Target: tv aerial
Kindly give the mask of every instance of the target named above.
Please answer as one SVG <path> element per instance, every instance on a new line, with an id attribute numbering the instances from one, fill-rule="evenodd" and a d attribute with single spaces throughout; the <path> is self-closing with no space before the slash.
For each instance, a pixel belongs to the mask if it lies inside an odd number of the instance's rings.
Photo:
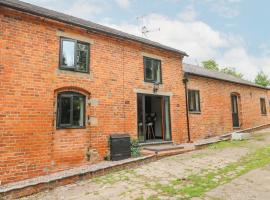
<path id="1" fill-rule="evenodd" d="M 139 30 L 142 36 L 143 37 L 148 38 L 148 34 L 152 32 L 158 32 L 162 29 L 158 28 L 154 29 L 149 29 L 147 25 L 146 24 L 146 19 L 145 21 L 146 15 L 142 15 L 142 16 L 137 17 L 138 24 L 139 26 Z"/>

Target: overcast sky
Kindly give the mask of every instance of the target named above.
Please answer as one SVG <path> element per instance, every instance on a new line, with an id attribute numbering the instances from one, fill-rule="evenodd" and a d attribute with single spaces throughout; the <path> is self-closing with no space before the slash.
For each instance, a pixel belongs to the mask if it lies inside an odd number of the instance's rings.
<path id="1" fill-rule="evenodd" d="M 253 0 L 106 0 L 37 0 L 24 0 L 24 1 L 79 17 L 116 28 L 127 32 L 141 36 L 140 26 L 145 25 L 152 31 L 147 35 L 148 39 L 154 40 L 187 52 L 191 56 L 185 59 L 185 62 L 196 64 L 200 64 L 203 60 L 214 59 L 222 66 L 227 66 L 236 68 L 239 72 L 243 73 L 247 79 L 253 80 L 258 71 L 263 70 L 270 76 L 270 27 L 269 23 L 270 15 L 270 1 L 266 0 L 255 1 Z"/>

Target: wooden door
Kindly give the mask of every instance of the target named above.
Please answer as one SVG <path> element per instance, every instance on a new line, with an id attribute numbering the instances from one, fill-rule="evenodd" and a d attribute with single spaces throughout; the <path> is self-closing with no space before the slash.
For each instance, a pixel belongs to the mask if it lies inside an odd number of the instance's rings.
<path id="1" fill-rule="evenodd" d="M 233 127 L 239 127 L 239 120 L 238 105 L 238 99 L 237 95 L 231 95 L 232 111 L 232 115 Z"/>

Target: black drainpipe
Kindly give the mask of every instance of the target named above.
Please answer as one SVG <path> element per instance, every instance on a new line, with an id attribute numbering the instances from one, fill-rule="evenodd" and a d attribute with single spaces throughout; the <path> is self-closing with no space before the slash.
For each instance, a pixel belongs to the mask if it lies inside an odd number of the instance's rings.
<path id="1" fill-rule="evenodd" d="M 187 94 L 188 90 L 187 92 L 188 75 L 187 73 L 184 73 L 183 84 L 184 82 L 185 92 L 186 108 L 186 116 L 187 124 L 188 138 L 188 142 L 191 142 L 190 129 L 189 120 L 189 116 L 188 101 L 188 94 L 187 96 L 188 92 Z"/>

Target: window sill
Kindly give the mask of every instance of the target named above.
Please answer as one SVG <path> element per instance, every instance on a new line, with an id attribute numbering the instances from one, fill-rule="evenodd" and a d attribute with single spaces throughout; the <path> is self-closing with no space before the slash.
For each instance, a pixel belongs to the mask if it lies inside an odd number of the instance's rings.
<path id="1" fill-rule="evenodd" d="M 144 83 L 151 84 L 155 84 L 156 83 L 160 85 L 164 84 L 161 82 L 157 82 L 159 83 L 152 81 L 148 81 L 144 80 Z"/>
<path id="2" fill-rule="evenodd" d="M 189 111 L 189 114 L 201 114 L 201 111 Z"/>
<path id="3" fill-rule="evenodd" d="M 82 77 L 82 76 L 87 78 L 91 80 L 93 79 L 93 75 L 92 72 L 82 72 L 70 70 L 65 69 L 61 68 L 57 68 L 56 73 L 58 75 L 64 74 L 67 75 L 71 75 L 78 76 Z"/>
<path id="4" fill-rule="evenodd" d="M 267 116 L 267 114 L 261 114 L 261 116 Z"/>
<path id="5" fill-rule="evenodd" d="M 59 66 L 59 68 L 58 66 L 59 70 L 70 71 L 71 72 L 80 73 L 89 74 L 89 71 L 84 71 L 74 70 L 74 68 L 63 67 Z"/>
<path id="6" fill-rule="evenodd" d="M 56 127 L 56 130 L 69 129 L 86 129 L 86 126 L 82 126 L 84 127 Z"/>

